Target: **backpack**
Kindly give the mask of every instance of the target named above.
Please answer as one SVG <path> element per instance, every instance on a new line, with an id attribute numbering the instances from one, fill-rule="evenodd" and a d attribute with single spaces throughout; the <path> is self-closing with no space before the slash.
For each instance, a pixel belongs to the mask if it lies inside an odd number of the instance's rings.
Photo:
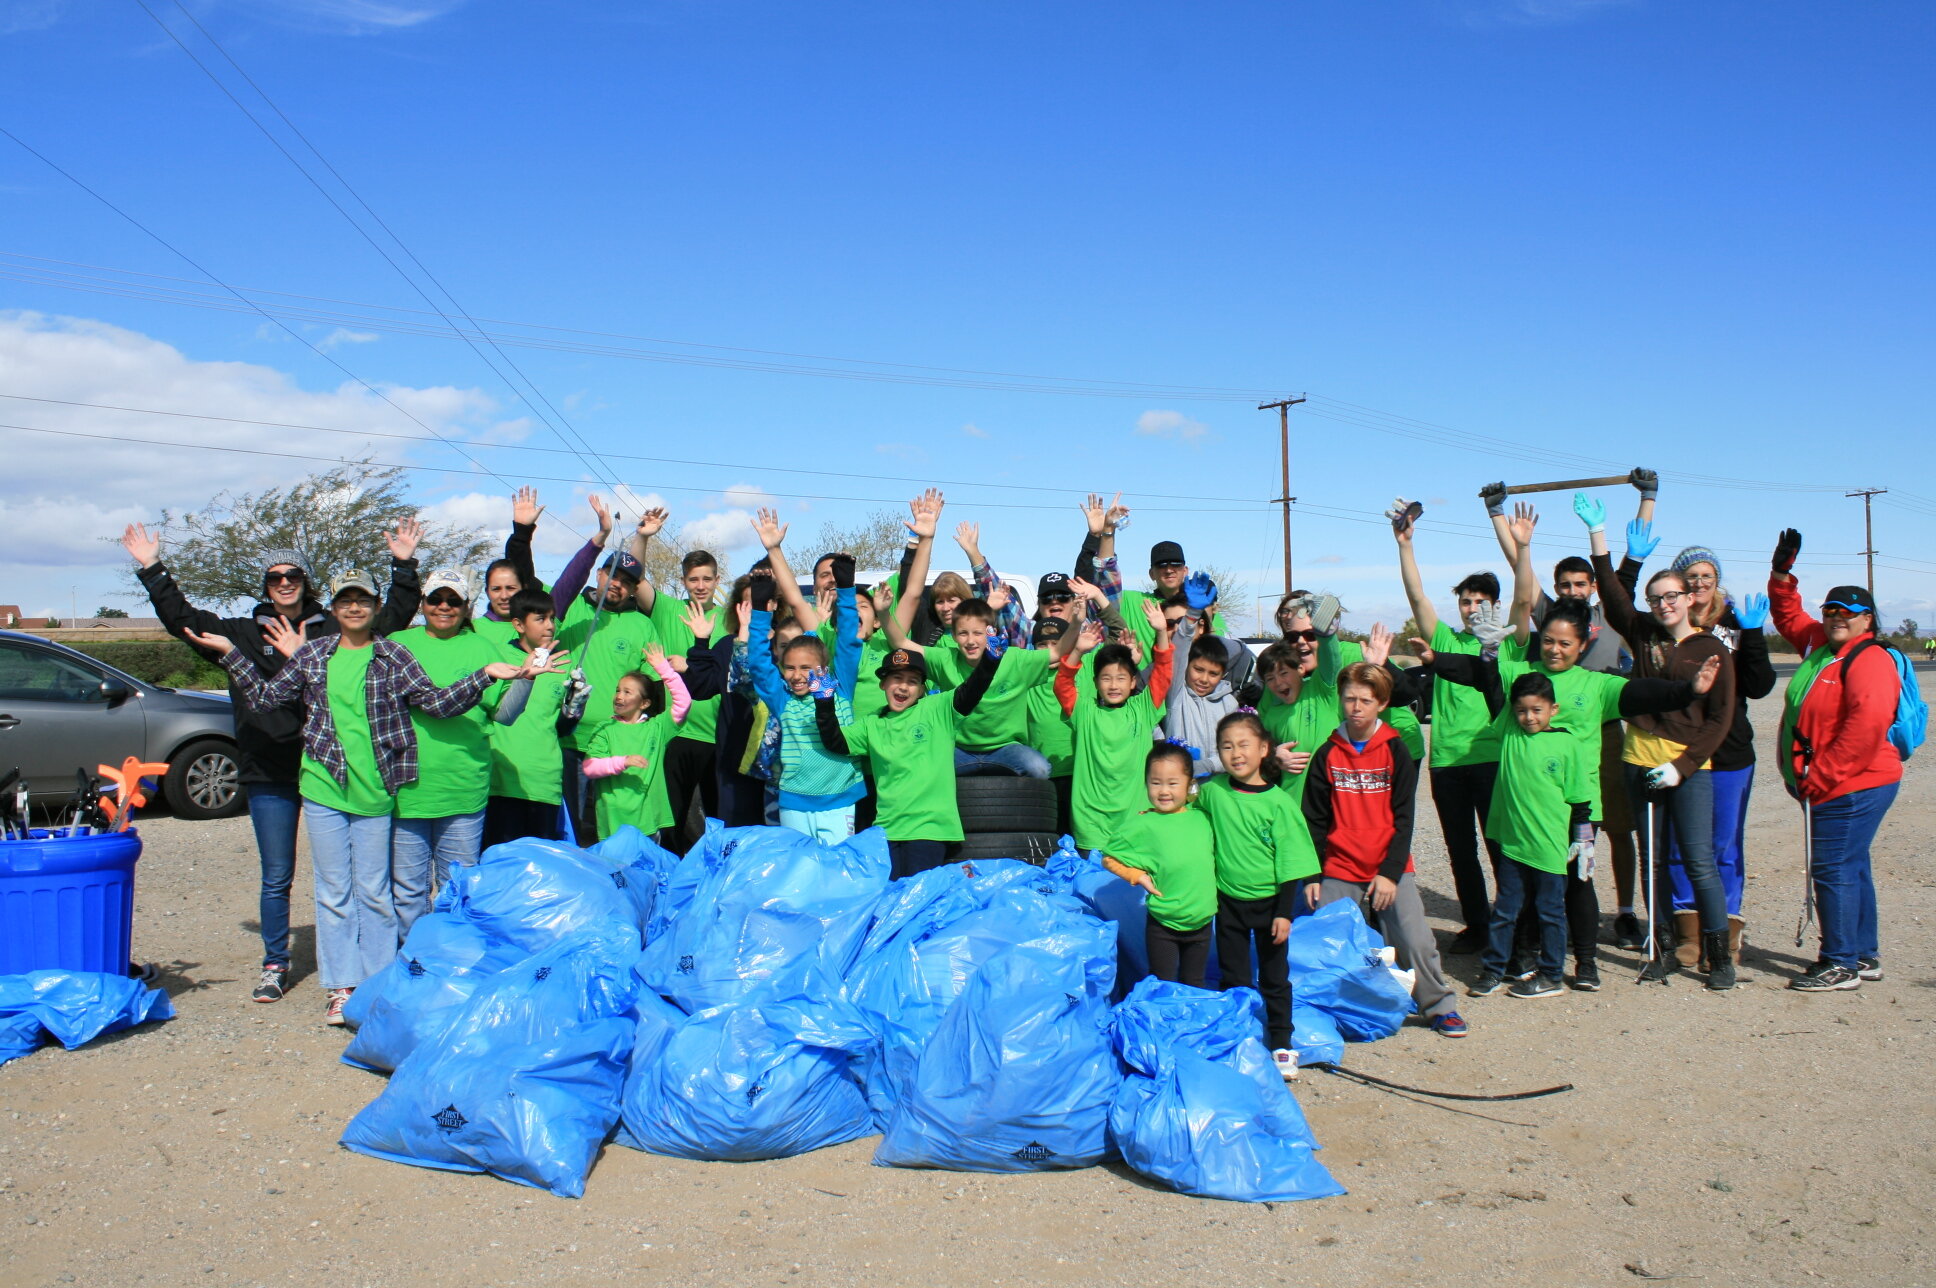
<path id="1" fill-rule="evenodd" d="M 1860 643 L 1841 659 L 1842 674 L 1841 680 L 1845 690 L 1848 683 L 1848 670 L 1854 659 L 1869 647 L 1882 647 L 1893 659 L 1900 685 L 1896 716 L 1887 733 L 1888 740 L 1906 762 L 1926 739 L 1929 712 L 1927 703 L 1922 697 L 1912 664 L 1900 650 L 1872 638 Z"/>

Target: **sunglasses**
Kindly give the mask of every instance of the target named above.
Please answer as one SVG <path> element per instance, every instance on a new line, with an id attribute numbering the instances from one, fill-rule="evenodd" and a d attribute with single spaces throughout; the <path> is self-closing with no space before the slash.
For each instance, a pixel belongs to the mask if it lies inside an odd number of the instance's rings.
<path id="1" fill-rule="evenodd" d="M 1658 595 L 1652 594 L 1646 596 L 1647 601 L 1650 606 L 1672 605 L 1677 603 L 1685 596 L 1685 592 L 1666 592 Z"/>
<path id="2" fill-rule="evenodd" d="M 1822 611 L 1824 619 L 1837 620 L 1847 620 L 1857 616 L 1868 614 L 1873 610 L 1866 608 L 1858 608 L 1837 602 L 1823 605 Z"/>
<path id="3" fill-rule="evenodd" d="M 1074 602 L 1075 596 L 1071 593 L 1050 593 L 1039 598 L 1040 603 L 1047 605 Z"/>
<path id="4" fill-rule="evenodd" d="M 287 572 L 272 572 L 265 573 L 264 578 L 265 584 L 303 584 L 306 580 L 305 574 L 299 571 Z"/>
<path id="5" fill-rule="evenodd" d="M 1315 642 L 1321 638 L 1320 634 L 1314 629 L 1284 631 L 1283 639 L 1288 642 L 1304 641 Z"/>
<path id="6" fill-rule="evenodd" d="M 428 605 L 442 607 L 461 607 L 464 601 L 461 597 L 454 592 L 446 590 L 439 590 L 426 597 L 424 602 Z"/>
<path id="7" fill-rule="evenodd" d="M 362 592 L 347 592 L 337 595 L 332 601 L 332 607 L 341 606 L 360 606 L 374 608 L 377 603 L 376 599 Z"/>

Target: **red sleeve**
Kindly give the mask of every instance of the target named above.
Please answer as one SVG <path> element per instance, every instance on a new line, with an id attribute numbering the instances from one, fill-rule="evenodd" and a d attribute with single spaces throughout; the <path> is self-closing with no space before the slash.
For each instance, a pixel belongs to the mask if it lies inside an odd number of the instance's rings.
<path id="1" fill-rule="evenodd" d="M 1078 691 L 1076 680 L 1076 672 L 1080 665 L 1079 658 L 1073 656 L 1057 664 L 1053 687 L 1055 695 L 1065 716 L 1072 715 L 1077 701 Z"/>
<path id="2" fill-rule="evenodd" d="M 1158 707 L 1163 707 L 1171 681 L 1174 650 L 1170 647 L 1166 647 L 1154 652 L 1148 682 L 1148 693 L 1153 704 Z"/>
<path id="3" fill-rule="evenodd" d="M 1805 795 L 1819 802 L 1837 793 L 1839 787 L 1870 769 L 1895 719 L 1900 695 L 1900 680 L 1894 664 L 1884 646 L 1866 648 L 1850 665 L 1846 681 L 1837 688 L 1843 705 L 1833 735 L 1818 750 L 1806 778 Z M 1841 667 L 1841 660 L 1829 662 L 1829 667 Z"/>
<path id="4" fill-rule="evenodd" d="M 1821 624 L 1808 615 L 1803 605 L 1798 582 L 1792 575 L 1772 572 L 1768 584 L 1772 618 L 1780 634 L 1805 658 L 1814 649 L 1826 644 L 1826 636 Z"/>

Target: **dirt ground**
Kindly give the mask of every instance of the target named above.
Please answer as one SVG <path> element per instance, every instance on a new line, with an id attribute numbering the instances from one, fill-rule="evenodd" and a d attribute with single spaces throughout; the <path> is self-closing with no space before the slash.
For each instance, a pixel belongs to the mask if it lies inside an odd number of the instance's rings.
<path id="1" fill-rule="evenodd" d="M 247 821 L 145 823 L 136 930 L 140 954 L 161 962 L 180 1017 L 70 1053 L 49 1049 L 0 1068 L 0 1281 L 8 1285 L 278 1284 L 494 1286 L 607 1282 L 869 1284 L 1634 1284 L 1653 1279 L 1720 1284 L 1936 1284 L 1929 1213 L 1936 1186 L 1936 1104 L 1929 1075 L 1936 1048 L 1936 881 L 1922 846 L 1936 821 L 1936 788 L 1919 757 L 1876 847 L 1887 982 L 1812 998 L 1782 988 L 1812 954 L 1792 947 L 1801 875 L 1798 815 L 1765 767 L 1756 785 L 1750 826 L 1749 943 L 1740 990 L 1713 996 L 1687 975 L 1667 987 L 1632 984 L 1631 954 L 1606 951 L 1607 990 L 1541 1001 L 1467 1000 L 1472 1037 L 1449 1042 L 1420 1027 L 1348 1052 L 1349 1066 L 1414 1085 L 1479 1093 L 1574 1083 L 1572 1093 L 1532 1101 L 1453 1106 L 1410 1099 L 1307 1071 L 1297 1093 L 1348 1197 L 1300 1204 L 1251 1205 L 1180 1198 L 1114 1169 L 1001 1177 L 872 1168 L 873 1140 L 763 1164 L 699 1164 L 607 1148 L 575 1203 L 487 1177 L 431 1171 L 349 1154 L 335 1144 L 347 1119 L 381 1089 L 378 1077 L 336 1063 L 345 1036 L 322 1025 L 306 900 L 297 898 L 299 988 L 280 1005 L 253 1005 L 256 866 Z M 1419 862 L 1435 915 L 1452 908 L 1435 822 L 1420 827 Z M 1753 715 L 1765 749 L 1777 708 L 1763 700 Z M 1448 959 L 1467 982 L 1476 958 Z"/>

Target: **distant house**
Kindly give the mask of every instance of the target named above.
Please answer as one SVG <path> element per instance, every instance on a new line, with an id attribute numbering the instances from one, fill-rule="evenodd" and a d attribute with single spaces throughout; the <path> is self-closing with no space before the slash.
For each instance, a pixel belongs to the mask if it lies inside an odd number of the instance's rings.
<path id="1" fill-rule="evenodd" d="M 0 605 L 0 629 L 18 629 L 22 624 L 24 619 L 20 609 L 17 605 Z"/>

